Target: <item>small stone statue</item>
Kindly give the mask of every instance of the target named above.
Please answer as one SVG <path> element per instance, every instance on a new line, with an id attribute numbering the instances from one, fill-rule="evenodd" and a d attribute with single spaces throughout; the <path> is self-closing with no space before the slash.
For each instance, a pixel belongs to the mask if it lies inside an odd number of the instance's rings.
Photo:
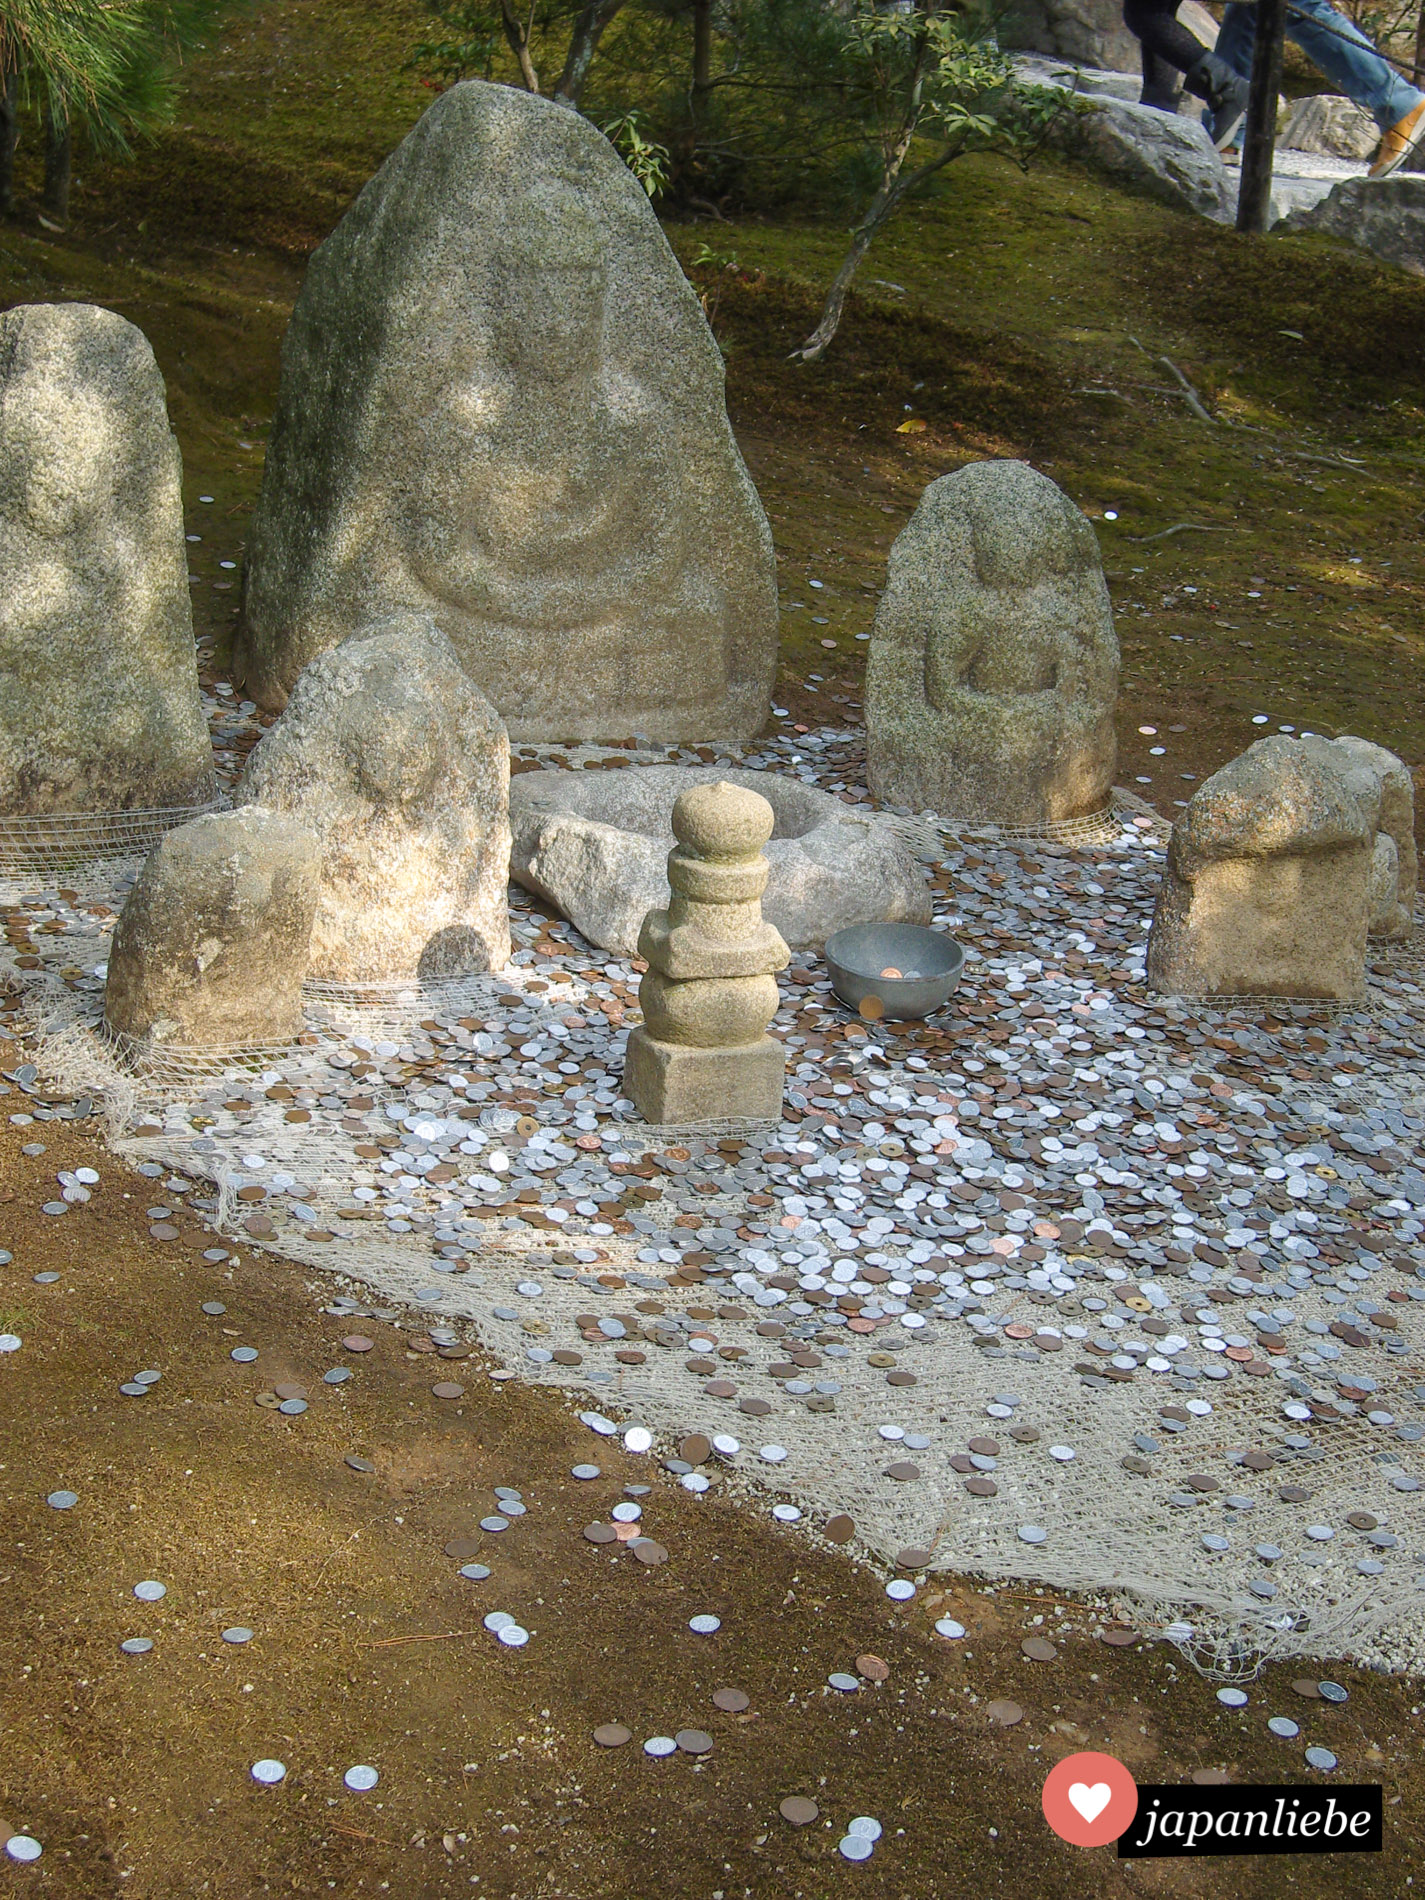
<path id="1" fill-rule="evenodd" d="M 780 1119 L 785 1058 L 780 1043 L 765 1033 L 779 1005 L 775 974 L 789 963 L 788 947 L 776 929 L 762 918 L 761 901 L 770 870 L 762 851 L 775 826 L 771 805 L 755 792 L 721 781 L 685 791 L 675 802 L 672 823 L 678 846 L 668 857 L 669 908 L 647 913 L 638 946 L 650 967 L 639 988 L 645 1024 L 630 1034 L 624 1070 L 624 1090 L 650 1123 L 692 1123 L 736 1118 Z"/>

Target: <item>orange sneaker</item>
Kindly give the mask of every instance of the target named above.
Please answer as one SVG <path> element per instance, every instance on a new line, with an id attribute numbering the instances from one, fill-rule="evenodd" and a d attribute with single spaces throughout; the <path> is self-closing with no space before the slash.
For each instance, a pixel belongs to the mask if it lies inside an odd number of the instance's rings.
<path id="1" fill-rule="evenodd" d="M 1416 154 L 1425 138 L 1425 100 L 1414 110 L 1383 134 L 1377 157 L 1370 169 L 1369 176 L 1373 179 L 1384 178 L 1397 170 Z"/>

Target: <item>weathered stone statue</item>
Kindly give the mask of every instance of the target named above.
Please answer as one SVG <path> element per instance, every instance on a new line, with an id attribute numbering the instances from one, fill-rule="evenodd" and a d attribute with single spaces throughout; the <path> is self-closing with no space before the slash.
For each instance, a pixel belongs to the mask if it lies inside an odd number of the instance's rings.
<path id="1" fill-rule="evenodd" d="M 1418 869 L 1414 822 L 1414 784 L 1408 767 L 1391 751 L 1356 736 L 1344 735 L 1333 741 L 1315 737 L 1306 743 L 1319 748 L 1344 771 L 1358 799 L 1373 841 L 1368 907 L 1370 935 L 1398 939 L 1413 933 Z"/>
<path id="2" fill-rule="evenodd" d="M 883 801 L 972 823 L 1031 826 L 1091 815 L 1107 807 L 1117 753 L 1113 723 L 1120 655 L 1094 531 L 1075 504 L 1049 479 L 1017 461 L 985 461 L 932 482 L 893 547 L 870 649 L 866 696 L 869 783 Z"/>
<path id="3" fill-rule="evenodd" d="M 110 310 L 77 304 L 19 306 L 0 315 L 0 813 L 28 816 L 198 805 L 212 796 L 214 767 L 198 687 L 183 528 L 180 451 L 168 423 L 163 378 L 141 331 Z"/>
<path id="4" fill-rule="evenodd" d="M 235 797 L 284 812 L 316 832 L 322 848 L 321 894 L 312 940 L 311 977 L 355 986 L 389 980 L 436 979 L 502 968 L 509 956 L 509 744 L 500 718 L 462 670 L 450 643 L 427 616 L 405 613 L 377 622 L 311 663 L 297 682 L 286 711 L 252 751 Z"/>
<path id="5" fill-rule="evenodd" d="M 1357 1001 L 1364 995 L 1368 891 L 1375 832 L 1348 777 L 1329 746 L 1276 734 L 1258 742 L 1202 784 L 1173 829 L 1162 888 L 1156 906 L 1147 950 L 1147 981 L 1159 992 L 1189 996 L 1277 996 Z"/>
<path id="6" fill-rule="evenodd" d="M 621 738 L 637 731 L 665 740 L 751 737 L 766 717 L 775 662 L 777 619 L 771 533 L 726 421 L 721 353 L 642 190 L 599 132 L 579 114 L 507 87 L 469 81 L 442 94 L 313 257 L 284 343 L 279 398 L 248 555 L 241 654 L 249 690 L 264 706 L 279 706 L 306 664 L 376 613 L 401 606 L 431 613 L 516 739 Z"/>
<path id="7" fill-rule="evenodd" d="M 105 1020 L 112 1030 L 151 1047 L 218 1050 L 250 1044 L 280 1044 L 295 1038 L 303 1026 L 301 994 L 319 891 L 321 852 L 313 834 L 286 816 L 251 807 L 201 816 L 167 833 L 150 854 L 122 911 L 111 942 L 105 991 Z"/>
<path id="8" fill-rule="evenodd" d="M 773 831 L 774 815 L 769 803 L 755 792 L 720 781 L 683 792 L 673 807 L 673 829 L 679 845 L 668 856 L 669 908 L 649 912 L 638 947 L 650 966 L 638 992 L 645 1022 L 629 1036 L 624 1073 L 624 1090 L 649 1122 L 689 1123 L 739 1118 L 778 1119 L 781 1113 L 784 1070 L 783 1046 L 765 1033 L 780 1001 L 775 973 L 787 965 L 790 953 L 778 932 L 762 918 L 760 899 L 770 871 L 762 852 Z"/>

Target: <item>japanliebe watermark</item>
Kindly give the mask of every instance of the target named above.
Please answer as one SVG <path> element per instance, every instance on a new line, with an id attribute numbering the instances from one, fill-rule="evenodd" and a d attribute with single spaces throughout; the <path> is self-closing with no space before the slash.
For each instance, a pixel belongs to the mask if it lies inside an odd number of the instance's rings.
<path id="1" fill-rule="evenodd" d="M 1058 1836 L 1076 1847 L 1117 1846 L 1119 1858 L 1179 1858 L 1253 1854 L 1379 1852 L 1383 1844 L 1383 1790 L 1378 1784 L 1331 1787 L 1286 1784 L 1190 1786 L 1136 1783 L 1129 1770 L 1113 1756 L 1087 1751 L 1067 1757 L 1050 1772 L 1043 1789 L 1042 1806 L 1046 1821 Z"/>

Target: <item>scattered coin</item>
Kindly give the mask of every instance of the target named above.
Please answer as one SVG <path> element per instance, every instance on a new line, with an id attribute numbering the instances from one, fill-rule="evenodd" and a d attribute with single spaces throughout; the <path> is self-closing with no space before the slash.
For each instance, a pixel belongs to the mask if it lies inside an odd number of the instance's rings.
<path id="1" fill-rule="evenodd" d="M 1021 1642 L 1021 1652 L 1032 1661 L 1049 1662 L 1056 1659 L 1058 1652 L 1056 1646 L 1045 1638 L 1030 1636 Z"/>
<path id="2" fill-rule="evenodd" d="M 584 1537 L 593 1544 L 608 1544 L 617 1540 L 617 1534 L 612 1525 L 597 1522 L 585 1526 L 583 1533 Z"/>
<path id="3" fill-rule="evenodd" d="M 750 1699 L 746 1693 L 736 1688 L 729 1687 L 715 1690 L 711 1698 L 716 1708 L 729 1713 L 740 1713 L 750 1707 Z"/>
<path id="4" fill-rule="evenodd" d="M 824 1527 L 824 1534 L 832 1543 L 841 1544 L 849 1542 L 855 1533 L 855 1522 L 849 1515 L 839 1514 L 829 1519 Z"/>
<path id="5" fill-rule="evenodd" d="M 689 1630 L 700 1635 L 715 1633 L 721 1626 L 721 1619 L 715 1615 L 707 1613 L 701 1613 L 690 1619 L 688 1623 Z"/>
<path id="6" fill-rule="evenodd" d="M 890 1674 L 890 1666 L 881 1658 L 871 1653 L 867 1653 L 856 1657 L 856 1667 L 861 1676 L 870 1681 L 879 1682 L 887 1680 Z"/>
<path id="7" fill-rule="evenodd" d="M 794 1795 L 784 1798 L 779 1805 L 779 1812 L 791 1826 L 800 1827 L 811 1824 L 819 1818 L 820 1810 L 816 1801 L 806 1796 Z"/>
<path id="8" fill-rule="evenodd" d="M 593 1732 L 593 1738 L 598 1745 L 604 1748 L 615 1748 L 623 1746 L 632 1739 L 632 1731 L 621 1724 L 612 1722 L 600 1725 Z"/>
<path id="9" fill-rule="evenodd" d="M 998 1699 L 986 1704 L 985 1713 L 990 1721 L 1000 1726 L 1013 1726 L 1022 1720 L 1024 1711 L 1021 1706 L 1012 1700 Z"/>
<path id="10" fill-rule="evenodd" d="M 373 1766 L 358 1764 L 349 1768 L 343 1777 L 345 1785 L 351 1790 L 360 1792 L 370 1790 L 377 1785 L 379 1778 L 378 1772 Z"/>
<path id="11" fill-rule="evenodd" d="M 712 1736 L 704 1731 L 693 1729 L 684 1729 L 677 1732 L 675 1739 L 679 1749 L 686 1753 L 696 1756 L 706 1755 L 714 1746 Z"/>
<path id="12" fill-rule="evenodd" d="M 285 1778 L 287 1771 L 285 1764 L 273 1758 L 263 1758 L 253 1763 L 250 1771 L 252 1778 L 264 1785 L 275 1785 Z"/>
<path id="13" fill-rule="evenodd" d="M 643 1746 L 645 1754 L 657 1758 L 665 1758 L 678 1752 L 676 1738 L 664 1736 L 655 1736 L 646 1740 Z"/>

